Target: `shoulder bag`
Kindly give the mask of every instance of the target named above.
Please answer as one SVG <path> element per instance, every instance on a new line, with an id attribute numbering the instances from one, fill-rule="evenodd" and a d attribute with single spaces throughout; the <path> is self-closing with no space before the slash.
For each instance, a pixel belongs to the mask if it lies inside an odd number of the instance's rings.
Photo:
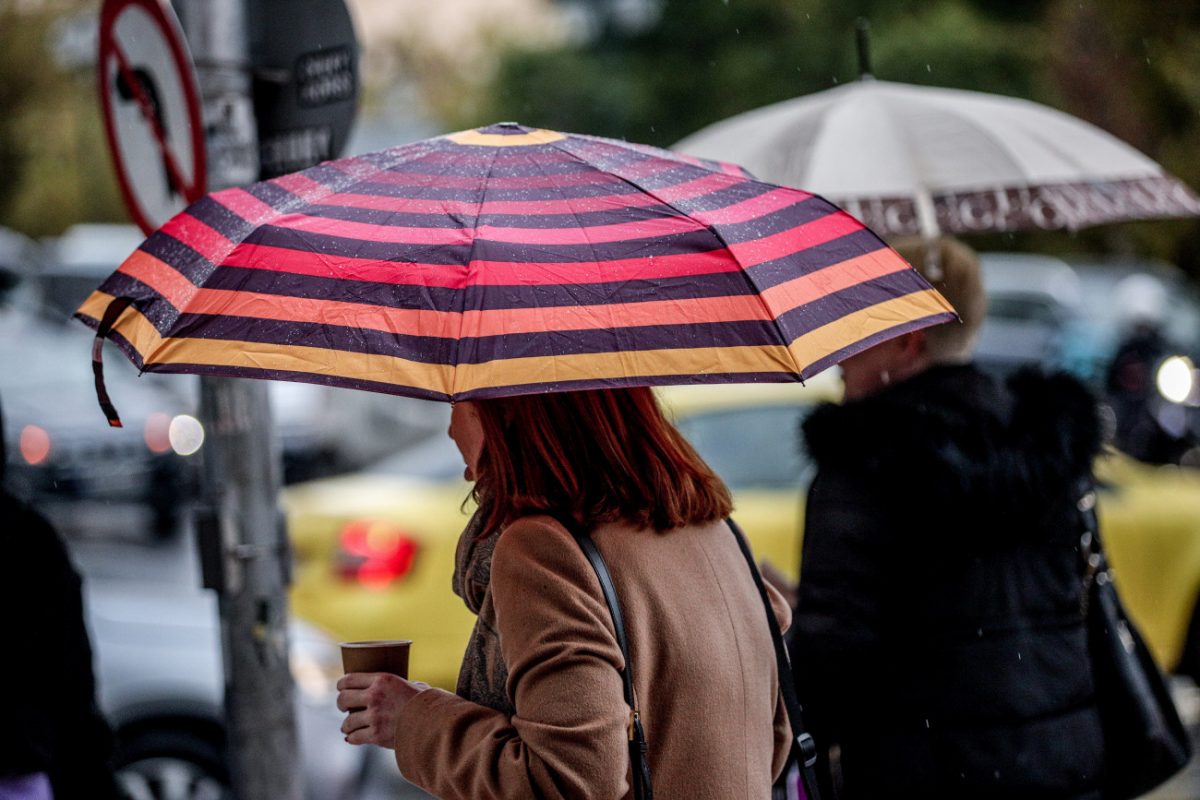
<path id="1" fill-rule="evenodd" d="M 1095 492 L 1089 485 L 1078 504 L 1084 522 L 1080 549 L 1085 561 L 1085 615 L 1095 695 L 1104 737 L 1105 767 L 1100 791 L 1105 800 L 1125 800 L 1142 795 L 1184 768 L 1191 756 L 1191 744 L 1171 697 L 1166 680 L 1120 601 L 1100 539 L 1095 510 Z"/>
<path id="2" fill-rule="evenodd" d="M 648 746 L 633 689 L 633 671 L 622 614 L 615 587 L 605 561 L 588 532 L 569 519 L 558 519 L 574 537 L 596 574 L 613 620 L 617 641 L 625 663 L 622 675 L 625 700 L 630 707 L 629 740 L 633 795 L 636 800 L 652 800 L 653 794 L 648 759 Z M 779 684 L 793 733 L 792 753 L 789 766 L 793 763 L 800 769 L 802 800 L 820 800 L 815 774 L 816 748 L 811 736 L 804 731 L 800 706 L 796 696 L 790 666 L 778 624 L 765 587 L 741 529 L 730 519 L 726 519 L 727 524 L 734 535 L 746 560 L 763 603 L 776 654 Z M 790 770 L 784 769 L 785 778 Z"/>

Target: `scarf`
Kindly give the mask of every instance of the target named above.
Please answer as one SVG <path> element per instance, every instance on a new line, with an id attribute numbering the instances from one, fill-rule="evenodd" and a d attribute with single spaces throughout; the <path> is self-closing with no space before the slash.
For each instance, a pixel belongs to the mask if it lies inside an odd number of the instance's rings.
<path id="1" fill-rule="evenodd" d="M 508 671 L 501 652 L 494 609 L 489 588 L 492 557 L 501 531 L 497 529 L 483 536 L 484 508 L 479 508 L 474 514 L 460 536 L 456 551 L 452 588 L 477 618 L 464 655 L 456 687 L 456 694 L 468 700 L 512 716 L 516 712 L 506 690 Z"/>

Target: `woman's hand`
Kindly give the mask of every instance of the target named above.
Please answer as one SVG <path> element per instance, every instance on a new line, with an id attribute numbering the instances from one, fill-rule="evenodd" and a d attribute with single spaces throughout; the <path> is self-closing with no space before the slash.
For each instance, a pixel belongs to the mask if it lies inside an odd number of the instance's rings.
<path id="1" fill-rule="evenodd" d="M 339 710 L 349 712 L 341 728 L 347 742 L 353 744 L 372 744 L 390 749 L 394 748 L 396 724 L 401 711 L 410 700 L 423 690 L 430 688 L 427 684 L 409 681 L 387 673 L 350 673 L 342 677 L 337 684 L 338 693 L 337 706 Z"/>

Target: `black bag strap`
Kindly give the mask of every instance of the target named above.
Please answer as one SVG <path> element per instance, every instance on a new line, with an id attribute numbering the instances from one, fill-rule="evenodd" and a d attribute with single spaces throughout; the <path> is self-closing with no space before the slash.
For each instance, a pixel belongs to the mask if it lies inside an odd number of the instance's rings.
<path id="1" fill-rule="evenodd" d="M 726 522 L 733 533 L 753 577 L 763 603 L 776 654 L 778 680 L 793 735 L 793 755 L 799 768 L 801 780 L 808 800 L 820 800 L 816 771 L 817 749 L 812 736 L 804 730 L 801 706 L 797 694 L 789 660 L 776 616 L 764 583 L 744 533 L 732 518 L 727 518 Z"/>
<path id="2" fill-rule="evenodd" d="M 648 759 L 648 746 L 634 692 L 633 670 L 622 613 L 612 578 L 605 562 L 589 533 L 571 520 L 558 518 L 575 539 L 594 570 L 612 618 L 617 642 L 625 664 L 622 676 L 625 699 L 631 710 L 628 731 L 633 789 L 633 796 L 638 800 L 652 800 L 653 794 Z"/>

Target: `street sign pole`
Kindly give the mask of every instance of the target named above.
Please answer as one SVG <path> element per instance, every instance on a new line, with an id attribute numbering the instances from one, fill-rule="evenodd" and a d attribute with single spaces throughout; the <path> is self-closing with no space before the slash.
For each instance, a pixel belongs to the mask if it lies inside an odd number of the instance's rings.
<path id="1" fill-rule="evenodd" d="M 242 379 L 201 378 L 201 414 L 207 435 L 205 454 L 205 506 L 198 523 L 206 585 L 219 591 L 226 681 L 225 711 L 232 784 L 237 800 L 300 800 L 303 794 L 294 710 L 294 688 L 288 665 L 286 592 L 291 562 L 277 497 L 280 483 L 280 453 L 272 424 L 266 382 Z M 210 191 L 257 181 L 259 168 L 244 0 L 175 0 L 197 69 L 206 138 Z"/>

